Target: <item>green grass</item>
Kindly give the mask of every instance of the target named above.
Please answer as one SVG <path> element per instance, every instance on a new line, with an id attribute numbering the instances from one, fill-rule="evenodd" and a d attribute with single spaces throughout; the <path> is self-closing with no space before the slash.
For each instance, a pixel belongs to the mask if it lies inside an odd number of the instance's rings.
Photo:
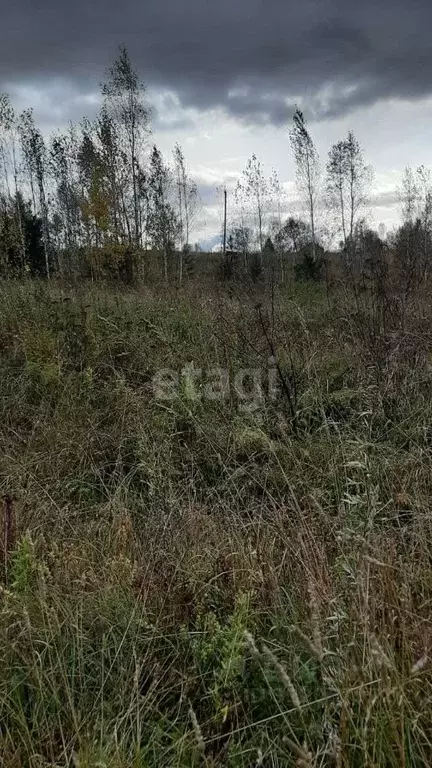
<path id="1" fill-rule="evenodd" d="M 13 500 L 2 502 L 0 626 L 0 764 L 7 766 L 155 767 L 168 766 L 429 766 L 432 762 L 430 638 L 432 613 L 431 428 L 430 309 L 419 302 L 403 324 L 378 322 L 375 306 L 363 295 L 361 313 L 343 291 L 304 284 L 287 286 L 272 299 L 263 287 L 237 296 L 231 290 L 117 291 L 102 287 L 3 283 L 0 289 L 0 494 Z M 263 397 L 250 409 L 231 385 L 223 402 L 191 397 L 183 380 L 174 399 L 162 402 L 155 398 L 152 379 L 159 370 L 226 368 L 232 378 L 245 367 L 266 371 L 273 350 L 286 387 L 269 399 L 263 377 Z"/>

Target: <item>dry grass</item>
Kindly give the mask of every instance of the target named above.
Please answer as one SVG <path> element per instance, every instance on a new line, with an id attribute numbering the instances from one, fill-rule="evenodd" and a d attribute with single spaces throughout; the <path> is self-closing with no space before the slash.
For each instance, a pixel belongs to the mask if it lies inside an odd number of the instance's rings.
<path id="1" fill-rule="evenodd" d="M 431 421 L 430 316 L 419 298 L 404 321 L 378 322 L 375 307 L 366 302 L 354 312 L 344 290 L 294 285 L 273 300 L 268 296 L 240 296 L 185 290 L 181 293 L 117 292 L 102 288 L 4 284 L 0 295 L 0 493 L 4 497 L 0 613 L 0 761 L 4 766 L 140 766 L 428 766 L 432 763 L 431 686 Z M 245 409 L 233 390 L 223 403 L 191 398 L 182 387 L 176 400 L 163 404 L 153 397 L 152 376 L 162 368 L 223 366 L 233 374 L 244 367 L 267 368 L 271 345 L 285 384 L 276 400 L 264 396 L 256 410 Z"/>

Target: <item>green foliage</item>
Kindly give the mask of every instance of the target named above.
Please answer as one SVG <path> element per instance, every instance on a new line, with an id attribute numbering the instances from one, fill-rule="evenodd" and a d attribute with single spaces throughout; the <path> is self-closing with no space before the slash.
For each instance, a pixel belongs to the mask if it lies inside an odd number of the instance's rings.
<path id="1" fill-rule="evenodd" d="M 310 245 L 303 249 L 301 259 L 294 267 L 294 272 L 296 280 L 303 281 L 309 281 L 316 282 L 322 279 L 323 275 L 324 260 L 319 253 L 322 249 L 318 248 L 318 255 L 314 255 L 312 246 Z"/>
<path id="2" fill-rule="evenodd" d="M 43 240 L 42 220 L 32 213 L 30 205 L 24 202 L 22 195 L 18 192 L 13 200 L 8 201 L 0 199 L 0 274 L 7 278 L 22 278 L 28 275 L 35 278 L 40 277 L 46 277 L 46 267 Z"/>
<path id="3" fill-rule="evenodd" d="M 195 630 L 191 635 L 187 634 L 186 638 L 191 641 L 191 651 L 193 662 L 201 679 L 205 682 L 212 709 L 210 716 L 218 722 L 225 722 L 229 715 L 231 708 L 235 706 L 236 701 L 243 691 L 245 684 L 245 647 L 244 634 L 251 622 L 249 602 L 248 595 L 238 594 L 233 612 L 226 622 L 221 622 L 214 613 L 207 613 L 198 616 L 198 622 Z"/>
<path id="4" fill-rule="evenodd" d="M 9 576 L 9 580 L 13 591 L 18 594 L 22 594 L 26 592 L 31 585 L 36 571 L 36 566 L 33 543 L 27 533 L 20 541 L 17 549 L 13 554 Z"/>

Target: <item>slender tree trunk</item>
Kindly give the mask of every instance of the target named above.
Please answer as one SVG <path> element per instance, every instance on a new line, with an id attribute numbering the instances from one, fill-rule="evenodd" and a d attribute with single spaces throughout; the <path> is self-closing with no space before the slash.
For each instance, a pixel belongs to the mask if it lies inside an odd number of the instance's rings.
<path id="1" fill-rule="evenodd" d="M 312 238 L 312 250 L 313 260 L 316 261 L 316 247 L 315 224 L 314 197 L 313 192 L 313 186 L 312 175 L 309 156 L 307 156 L 307 180 L 309 201 L 310 215 L 311 228 Z"/>
<path id="2" fill-rule="evenodd" d="M 36 200 L 34 188 L 34 183 L 33 174 L 31 170 L 29 172 L 29 176 L 31 192 L 32 201 L 33 205 L 33 210 L 35 214 L 36 212 Z"/>
<path id="3" fill-rule="evenodd" d="M 225 187 L 224 192 L 224 212 L 223 235 L 223 256 L 225 260 L 226 254 L 227 232 L 227 191 Z"/>
<path id="4" fill-rule="evenodd" d="M 351 165 L 350 170 L 350 235 L 351 243 L 353 237 L 354 227 L 355 205 L 354 175 L 355 173 L 352 163 Z"/>
<path id="5" fill-rule="evenodd" d="M 187 197 L 187 190 L 185 184 L 184 191 L 184 200 L 185 222 L 185 227 L 186 233 L 185 244 L 188 245 L 190 238 L 190 218 L 189 203 Z"/>
<path id="6" fill-rule="evenodd" d="M 133 191 L 134 218 L 135 242 L 136 247 L 139 247 L 139 215 L 138 200 L 137 177 L 136 143 L 136 131 L 135 106 L 133 102 L 133 95 L 130 93 L 129 100 L 129 106 L 131 117 L 131 164 Z"/>
<path id="7" fill-rule="evenodd" d="M 50 251 L 48 220 L 48 216 L 43 181 L 42 175 L 38 173 L 38 182 L 40 202 L 40 206 L 42 219 L 43 241 L 44 255 L 45 259 L 46 273 L 47 278 L 50 279 L 49 251 Z"/>
<path id="8" fill-rule="evenodd" d="M 310 193 L 310 219 L 311 223 L 312 241 L 313 256 L 314 262 L 316 259 L 316 246 L 315 227 L 314 206 L 312 193 Z"/>
<path id="9" fill-rule="evenodd" d="M 258 209 L 257 207 L 258 213 L 259 234 L 260 250 L 260 265 L 262 268 L 263 264 L 263 244 L 262 221 L 262 210 L 260 201 L 258 199 Z"/>
<path id="10" fill-rule="evenodd" d="M 12 149 L 13 165 L 14 182 L 15 192 L 15 203 L 16 207 L 19 232 L 21 247 L 22 266 L 24 270 L 26 262 L 26 248 L 23 223 L 21 205 L 20 207 L 18 196 L 18 172 L 16 158 L 15 146 L 13 145 Z"/>
<path id="11" fill-rule="evenodd" d="M 179 270 L 179 282 L 181 283 L 183 279 L 183 248 L 184 244 L 183 229 L 183 208 L 182 181 L 180 173 L 180 169 L 178 167 L 177 172 L 178 198 L 179 214 L 180 238 Z"/>
<path id="12" fill-rule="evenodd" d="M 132 236 L 130 224 L 126 209 L 126 206 L 124 198 L 123 192 L 120 192 L 120 198 L 123 211 L 123 214 L 126 227 L 127 231 L 128 240 L 129 244 L 132 244 Z"/>
<path id="13" fill-rule="evenodd" d="M 168 283 L 168 249 L 166 245 L 165 244 L 163 249 L 164 267 L 164 278 L 166 283 Z"/>
<path id="14" fill-rule="evenodd" d="M 345 246 L 347 241 L 346 229 L 345 216 L 345 207 L 343 193 L 343 181 L 340 177 L 339 186 L 340 197 L 341 215 L 341 219 L 343 238 Z"/>

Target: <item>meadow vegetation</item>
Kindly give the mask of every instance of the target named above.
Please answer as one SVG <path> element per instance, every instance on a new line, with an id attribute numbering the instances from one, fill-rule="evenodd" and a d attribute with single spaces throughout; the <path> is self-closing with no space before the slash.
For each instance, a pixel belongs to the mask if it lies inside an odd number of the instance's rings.
<path id="1" fill-rule="evenodd" d="M 283 766 L 430 766 L 432 759 L 430 640 L 432 588 L 431 460 L 432 314 L 425 285 L 407 294 L 382 292 L 380 280 L 348 290 L 346 282 L 294 282 L 289 275 L 284 285 L 220 282 L 137 288 L 39 281 L 0 284 L 0 482 L 2 521 L 0 616 L 0 761 L 6 768 L 60 766 L 123 768 Z M 231 376 L 248 367 L 264 371 L 262 396 L 249 408 L 232 385 L 223 401 L 207 399 L 197 387 L 193 398 L 182 378 L 176 396 L 167 402 L 156 398 L 152 379 L 161 369 L 185 369 L 223 367 Z M 277 362 L 278 396 L 269 397 L 265 383 L 270 357 Z"/>

